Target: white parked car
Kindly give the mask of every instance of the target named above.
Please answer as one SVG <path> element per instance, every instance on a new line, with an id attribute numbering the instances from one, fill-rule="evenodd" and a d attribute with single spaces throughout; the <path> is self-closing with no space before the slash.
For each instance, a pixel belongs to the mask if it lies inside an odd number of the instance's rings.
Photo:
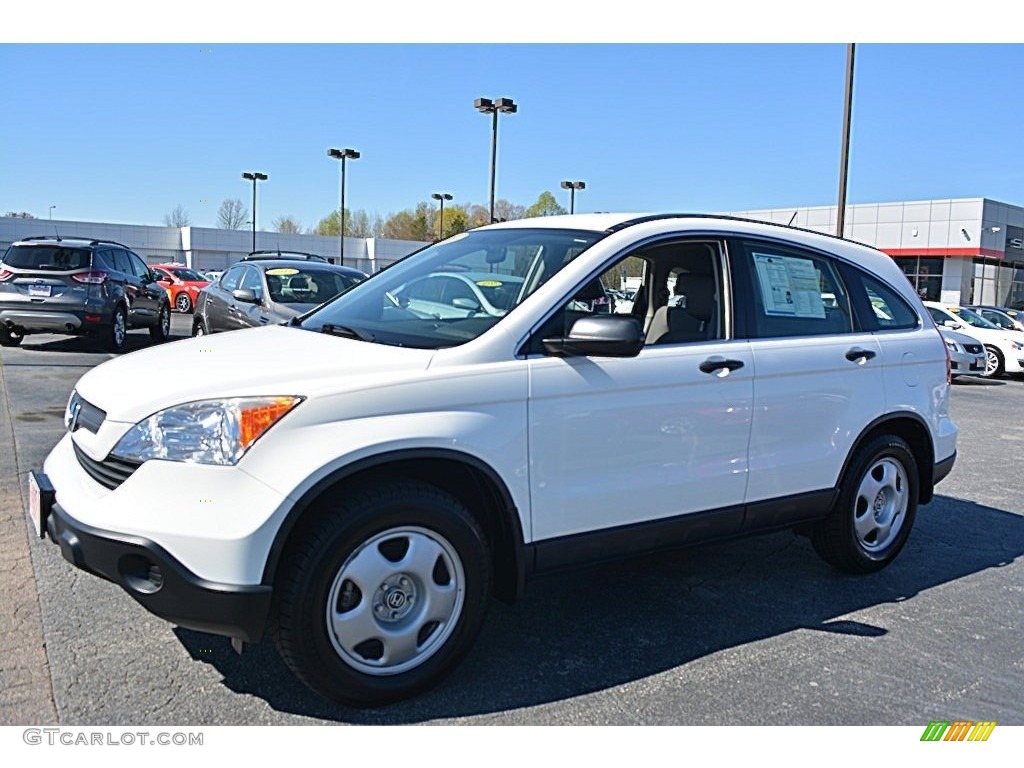
<path id="1" fill-rule="evenodd" d="M 1024 333 L 1000 328 L 969 309 L 958 306 L 926 301 L 925 305 L 937 326 L 942 329 L 963 330 L 983 343 L 986 351 L 986 366 L 983 377 L 998 377 L 1006 373 L 1024 373 Z"/>
<path id="2" fill-rule="evenodd" d="M 963 375 L 984 375 L 987 365 L 987 357 L 985 348 L 981 341 L 969 335 L 943 327 L 940 332 L 946 344 L 950 356 L 951 374 L 953 378 Z"/>
<path id="3" fill-rule="evenodd" d="M 869 574 L 892 562 L 908 539 L 918 509 L 955 464 L 957 429 L 947 413 L 950 374 L 944 342 L 894 261 L 877 250 L 821 234 L 724 216 L 591 214 L 511 221 L 456 235 L 410 256 L 292 323 L 188 340 L 127 355 L 98 366 L 80 378 L 67 406 L 67 432 L 30 479 L 30 517 L 75 566 L 115 582 L 146 608 L 177 624 L 255 643 L 269 633 L 293 673 L 326 698 L 373 706 L 412 695 L 437 683 L 470 649 L 491 596 L 513 601 L 536 574 L 650 550 L 790 528 L 807 535 L 820 557 L 842 571 Z M 503 313 L 479 312 L 445 316 L 415 311 L 398 296 L 421 278 L 444 272 L 517 287 Z M 610 313 L 585 300 L 596 281 L 614 285 L 629 258 L 645 272 L 630 315 Z M 202 377 L 153 377 L 153 370 L 189 370 L 200 364 Z M 669 306 L 668 276 L 681 302 Z"/>

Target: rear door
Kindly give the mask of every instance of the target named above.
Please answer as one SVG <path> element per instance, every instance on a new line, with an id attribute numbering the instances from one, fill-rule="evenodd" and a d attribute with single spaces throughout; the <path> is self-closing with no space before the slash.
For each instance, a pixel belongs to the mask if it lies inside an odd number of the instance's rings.
<path id="1" fill-rule="evenodd" d="M 885 412 L 883 361 L 878 340 L 856 317 L 847 286 L 841 278 L 839 261 L 826 254 L 768 241 L 740 239 L 731 242 L 737 281 L 747 310 L 743 319 L 743 331 L 750 340 L 756 374 L 750 448 L 749 481 L 746 500 L 751 503 L 833 489 L 851 448 L 865 426 Z M 765 515 L 779 514 L 778 510 L 754 506 L 747 521 L 753 525 L 787 522 L 755 519 L 762 508 Z"/>
<path id="2" fill-rule="evenodd" d="M 135 305 L 136 314 L 140 322 L 150 325 L 155 321 L 167 295 L 166 289 L 155 279 L 156 275 L 137 254 L 127 251 L 129 261 L 137 289 Z"/>

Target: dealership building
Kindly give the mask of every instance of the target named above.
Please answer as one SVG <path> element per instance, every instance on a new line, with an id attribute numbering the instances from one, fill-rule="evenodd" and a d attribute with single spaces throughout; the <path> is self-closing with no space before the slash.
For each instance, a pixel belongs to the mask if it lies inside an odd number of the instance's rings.
<path id="1" fill-rule="evenodd" d="M 922 298 L 956 304 L 986 304 L 1013 307 L 1024 303 L 1024 211 L 1022 207 L 983 198 L 970 198 L 848 205 L 844 225 L 844 237 L 880 249 L 894 258 Z M 249 253 L 252 243 L 252 231 L 189 227 L 163 227 L 0 217 L 0 251 L 19 238 L 58 233 L 62 236 L 115 240 L 133 249 L 150 263 L 179 262 L 200 270 L 223 269 Z M 424 245 L 420 242 L 349 237 L 345 239 L 345 263 L 371 274 Z M 783 208 L 729 212 L 734 215 L 835 234 L 838 207 L 825 207 Z M 340 251 L 338 237 L 257 232 L 257 249 L 304 251 L 336 259 Z"/>
<path id="2" fill-rule="evenodd" d="M 109 240 L 127 246 L 151 264 L 166 263 L 181 263 L 200 271 L 223 270 L 252 251 L 252 231 L 196 227 L 172 227 L 0 217 L 0 254 L 15 240 L 32 236 L 53 236 Z M 423 246 L 422 242 L 373 238 L 345 237 L 345 264 L 371 274 Z M 262 250 L 296 251 L 315 254 L 338 261 L 341 246 L 338 237 L 257 231 L 256 248 Z"/>

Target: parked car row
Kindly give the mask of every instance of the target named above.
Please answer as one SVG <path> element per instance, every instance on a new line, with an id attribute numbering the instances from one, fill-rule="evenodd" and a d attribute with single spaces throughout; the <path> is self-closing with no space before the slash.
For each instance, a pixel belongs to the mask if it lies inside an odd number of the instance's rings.
<path id="1" fill-rule="evenodd" d="M 213 281 L 181 263 L 148 264 L 127 246 L 109 240 L 53 237 L 27 237 L 12 244 L 0 259 L 0 346 L 18 346 L 28 334 L 51 333 L 94 337 L 104 349 L 118 353 L 125 350 L 128 329 L 146 327 L 155 342 L 165 341 L 170 333 L 170 311 L 195 312 L 193 335 L 284 322 L 327 301 L 368 276 L 363 271 L 331 265 L 324 258 L 310 254 L 282 252 L 254 252 Z"/>
<path id="2" fill-rule="evenodd" d="M 1003 328 L 990 321 L 970 307 L 925 301 L 925 305 L 937 327 L 944 331 L 958 331 L 975 339 L 983 345 L 986 359 L 985 367 L 981 375 L 987 377 L 999 377 L 1005 373 L 1018 374 L 1024 372 L 1024 331 L 1013 328 Z"/>

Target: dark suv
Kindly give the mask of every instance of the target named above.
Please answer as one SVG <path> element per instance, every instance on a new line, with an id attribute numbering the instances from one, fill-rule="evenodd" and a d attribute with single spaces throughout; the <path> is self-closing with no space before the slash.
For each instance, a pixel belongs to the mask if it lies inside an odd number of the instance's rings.
<path id="1" fill-rule="evenodd" d="M 170 324 L 170 307 L 167 292 L 156 280 L 157 276 L 138 255 L 125 246 L 112 241 L 52 237 L 31 237 L 13 243 L 0 260 L 0 346 L 19 345 L 26 334 L 53 333 L 96 336 L 109 351 L 120 352 L 125 348 L 127 329 L 148 326 L 152 340 L 159 342 L 168 339 Z"/>

